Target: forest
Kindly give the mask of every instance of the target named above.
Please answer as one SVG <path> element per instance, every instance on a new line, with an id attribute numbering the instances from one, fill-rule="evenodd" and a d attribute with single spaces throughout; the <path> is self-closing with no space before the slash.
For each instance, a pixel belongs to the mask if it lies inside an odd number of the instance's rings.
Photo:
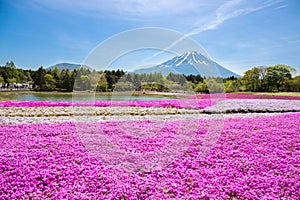
<path id="1" fill-rule="evenodd" d="M 126 73 L 122 70 L 110 70 L 98 71 L 85 68 L 79 68 L 71 71 L 67 69 L 60 70 L 56 67 L 53 69 L 46 69 L 42 67 L 36 70 L 16 68 L 14 63 L 11 61 L 4 66 L 0 66 L 0 87 L 2 90 L 17 89 L 27 89 L 39 91 L 57 91 L 68 92 L 80 90 L 95 90 L 101 92 L 143 90 L 149 91 L 170 92 L 180 92 L 193 91 L 199 93 L 237 92 L 300 92 L 300 75 L 292 77 L 297 71 L 288 65 L 280 64 L 269 66 L 254 67 L 246 71 L 243 76 L 239 78 L 233 77 L 224 78 L 218 77 L 203 77 L 200 75 L 183 75 L 171 73 L 164 77 L 161 73 L 142 74 Z"/>

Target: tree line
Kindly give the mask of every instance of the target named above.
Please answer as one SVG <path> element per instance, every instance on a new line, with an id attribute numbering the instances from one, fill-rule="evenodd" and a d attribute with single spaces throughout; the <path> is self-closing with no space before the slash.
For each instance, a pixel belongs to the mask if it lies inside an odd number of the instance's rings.
<path id="1" fill-rule="evenodd" d="M 267 67 L 262 66 L 260 67 L 255 67 L 245 72 L 240 87 L 245 87 L 244 90 L 255 92 L 277 92 L 290 91 L 299 92 L 300 86 L 300 76 L 295 76 L 297 77 L 292 78 L 292 74 L 296 74 L 296 69 L 293 68 L 287 65 L 281 64 Z"/>
<path id="2" fill-rule="evenodd" d="M 160 73 L 140 74 L 126 73 L 122 70 L 110 70 L 98 71 L 87 68 L 80 68 L 73 70 L 64 69 L 60 70 L 56 67 L 53 69 L 46 69 L 41 66 L 38 70 L 24 69 L 16 68 L 13 62 L 7 62 L 5 66 L 0 66 L 0 88 L 12 88 L 25 86 L 32 90 L 45 91 L 63 91 L 70 92 L 74 90 L 94 90 L 102 92 L 119 91 L 148 90 L 164 92 L 181 92 L 192 91 L 200 93 L 235 92 L 243 92 L 247 91 L 256 92 L 300 92 L 300 76 L 292 77 L 296 70 L 290 66 L 281 64 L 267 67 L 255 67 L 246 71 L 241 78 L 231 77 L 226 78 L 216 77 L 203 77 L 200 75 L 183 75 L 171 73 L 165 76 Z"/>

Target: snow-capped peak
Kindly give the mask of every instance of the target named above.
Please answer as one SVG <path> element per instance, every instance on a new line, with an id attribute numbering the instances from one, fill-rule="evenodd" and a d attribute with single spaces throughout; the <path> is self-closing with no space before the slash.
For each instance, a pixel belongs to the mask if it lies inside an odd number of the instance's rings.
<path id="1" fill-rule="evenodd" d="M 166 75 L 171 72 L 173 73 L 175 72 L 181 74 L 189 75 L 190 74 L 200 74 L 207 77 L 212 77 L 217 76 L 226 77 L 233 76 L 238 77 L 240 76 L 223 67 L 209 58 L 205 55 L 202 54 L 195 51 L 190 51 L 175 57 L 150 69 L 151 70 L 147 69 L 148 71 L 147 73 L 151 72 L 155 72 L 159 71 Z M 145 70 L 140 70 L 139 73 L 145 73 Z"/>
<path id="2" fill-rule="evenodd" d="M 201 64 L 208 65 L 208 63 L 210 59 L 205 56 L 201 54 L 196 52 L 197 51 L 190 51 L 180 56 L 176 57 L 173 64 L 175 64 L 175 66 L 179 66 L 180 65 L 184 62 L 186 61 L 189 64 L 193 65 L 198 63 Z"/>

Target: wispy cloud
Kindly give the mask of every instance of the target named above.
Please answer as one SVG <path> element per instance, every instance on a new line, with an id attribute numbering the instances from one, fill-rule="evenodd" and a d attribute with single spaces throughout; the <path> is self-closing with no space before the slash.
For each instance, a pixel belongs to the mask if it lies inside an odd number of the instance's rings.
<path id="1" fill-rule="evenodd" d="M 277 10 L 282 9 L 288 7 L 288 5 L 284 5 L 280 6 L 274 9 Z"/>
<path id="2" fill-rule="evenodd" d="M 285 0 L 254 0 L 250 1 L 246 0 L 228 0 L 224 2 L 223 0 L 204 1 L 194 0 L 158 0 L 154 2 L 150 0 L 110 0 L 112 1 L 100 0 L 72 1 L 65 0 L 34 0 L 32 4 L 43 8 L 61 10 L 85 15 L 100 16 L 113 16 L 128 19 L 145 19 L 150 20 L 159 19 L 162 24 L 170 24 L 189 23 L 193 21 L 193 25 L 192 30 L 188 32 L 181 38 L 180 38 L 161 51 L 166 52 L 180 42 L 191 36 L 199 34 L 203 32 L 216 29 L 228 21 L 240 17 L 277 5 Z M 78 43 L 78 40 L 74 48 L 78 48 L 87 46 L 89 42 L 85 41 Z M 72 46 L 73 40 L 66 38 L 62 38 L 62 43 Z M 286 5 L 283 5 L 276 8 L 279 9 L 286 7 Z M 172 20 L 164 18 L 167 16 L 172 16 Z M 162 53 L 155 53 L 150 59 Z M 180 18 L 184 15 L 184 19 Z M 189 21 L 184 20 L 189 19 Z"/>
<path id="3" fill-rule="evenodd" d="M 299 43 L 300 41 L 300 35 L 299 34 L 295 35 L 290 35 L 279 38 L 283 41 L 285 42 L 283 43 L 292 43 L 290 44 L 295 43 Z"/>
<path id="4" fill-rule="evenodd" d="M 66 0 L 34 0 L 27 5 L 34 7 L 39 7 L 46 10 L 49 9 L 53 9 L 77 13 L 79 14 L 91 16 L 101 16 L 109 14 L 114 17 L 118 17 L 129 20 L 136 19 L 134 20 L 148 19 L 152 20 L 155 18 L 164 21 L 166 16 L 173 16 L 173 22 L 179 23 L 181 21 L 188 19 L 190 20 L 183 23 L 189 23 L 196 20 L 195 27 L 188 35 L 193 35 L 208 30 L 215 29 L 228 20 L 242 15 L 246 15 L 251 13 L 273 5 L 284 0 L 267 0 L 263 1 L 259 0 L 229 0 L 225 2 L 221 0 L 204 1 L 194 0 L 159 0 L 155 1 L 149 0 L 88 0 L 82 1 L 76 0 L 72 1 Z M 286 6 L 280 6 L 278 9 L 284 8 Z"/>
<path id="5" fill-rule="evenodd" d="M 193 30 L 187 34 L 187 36 L 191 36 L 206 31 L 218 28 L 221 25 L 225 22 L 229 20 L 243 15 L 247 15 L 249 14 L 263 9 L 269 7 L 282 1 L 283 0 L 267 1 L 263 2 L 259 4 L 254 1 L 249 6 L 249 1 L 243 0 L 231 0 L 226 2 L 217 8 L 215 15 L 216 17 L 212 20 L 204 24 L 197 27 Z"/>
<path id="6" fill-rule="evenodd" d="M 200 24 L 196 22 L 196 26 L 193 30 L 186 34 L 182 37 L 175 41 L 164 49 L 163 48 L 162 52 L 167 51 L 183 40 L 187 37 L 188 37 L 199 34 L 206 31 L 216 29 L 221 25 L 227 21 L 231 19 L 236 18 L 243 15 L 247 15 L 271 6 L 280 2 L 282 2 L 282 0 L 276 0 L 270 1 L 272 0 L 261 2 L 253 1 L 250 3 L 246 0 L 229 0 L 222 4 L 216 9 L 215 13 L 215 17 L 210 20 L 209 20 L 203 24 Z M 149 59 L 151 59 L 161 53 L 159 52 L 155 54 Z M 203 22 L 203 20 L 200 21 Z"/>

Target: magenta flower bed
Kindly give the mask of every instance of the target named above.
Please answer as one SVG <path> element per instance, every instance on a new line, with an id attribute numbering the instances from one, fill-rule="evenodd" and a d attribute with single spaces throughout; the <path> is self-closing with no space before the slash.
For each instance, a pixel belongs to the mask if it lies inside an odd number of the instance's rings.
<path id="1" fill-rule="evenodd" d="M 208 121 L 204 120 L 196 120 L 185 122 L 187 127 L 193 124 L 197 124 L 196 138 L 190 145 L 185 154 L 176 159 L 165 168 L 148 173 L 127 173 L 117 169 L 108 168 L 91 154 L 79 138 L 74 123 L 46 124 L 0 125 L 0 195 L 1 199 L 94 199 L 213 199 L 300 199 L 300 168 L 299 164 L 300 156 L 300 113 L 291 114 L 268 117 L 241 119 L 226 119 L 224 128 L 216 144 L 206 156 L 202 156 L 200 149 L 206 132 Z M 129 151 L 137 148 L 152 147 L 147 150 L 154 150 L 152 142 L 138 141 L 129 139 L 119 142 L 116 135 L 112 141 Z M 169 128 L 164 130 L 159 142 L 168 143 L 175 133 Z M 106 134 L 117 134 L 115 122 L 105 122 Z M 153 122 L 148 120 L 139 122 L 148 124 Z M 122 134 L 126 133 L 126 130 L 121 130 Z M 124 146 L 124 142 L 129 144 Z"/>
<path id="2" fill-rule="evenodd" d="M 26 107 L 49 106 L 98 106 L 102 107 L 115 106 L 120 106 L 143 107 L 164 107 L 187 108 L 198 108 L 200 109 L 213 105 L 213 101 L 209 99 L 199 99 L 201 100 L 193 99 L 185 99 L 183 100 L 176 99 L 172 100 L 163 100 L 141 101 L 112 101 L 88 102 L 53 102 L 46 102 L 24 101 L 0 101 L 0 107 L 10 107 L 15 106 L 22 107 Z"/>
<path id="3" fill-rule="evenodd" d="M 213 99 L 218 97 L 218 96 L 225 99 L 225 98 L 228 99 L 275 99 L 292 100 L 300 100 L 300 96 L 277 96 L 276 94 L 272 95 L 254 94 L 244 94 L 226 93 L 220 94 L 197 94 L 196 96 L 197 98 L 206 99 Z"/>

